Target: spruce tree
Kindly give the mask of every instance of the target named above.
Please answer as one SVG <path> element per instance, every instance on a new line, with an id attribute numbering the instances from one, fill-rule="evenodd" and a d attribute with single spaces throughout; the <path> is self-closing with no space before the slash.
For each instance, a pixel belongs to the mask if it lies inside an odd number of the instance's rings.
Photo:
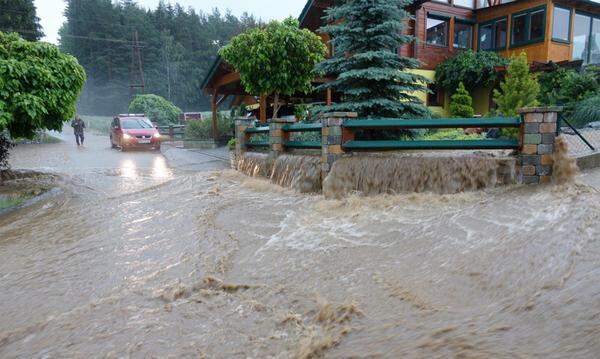
<path id="1" fill-rule="evenodd" d="M 453 117 L 469 118 L 474 116 L 474 111 L 472 103 L 472 98 L 461 81 L 455 93 L 451 97 L 450 112 Z"/>
<path id="2" fill-rule="evenodd" d="M 320 29 L 321 32 L 329 34 L 332 39 L 331 43 L 334 49 L 334 56 L 317 66 L 317 70 L 336 80 L 318 87 L 322 90 L 331 89 L 341 94 L 342 102 L 320 108 L 318 112 L 341 111 L 357 112 L 361 117 L 372 118 L 406 118 L 429 117 L 430 112 L 416 94 L 427 91 L 425 86 L 428 82 L 426 78 L 406 71 L 419 67 L 420 63 L 417 59 L 400 56 L 398 50 L 401 46 L 414 42 L 415 38 L 405 33 L 410 15 L 404 8 L 411 4 L 412 0 L 347 0 L 328 10 L 326 20 L 328 24 Z"/>
<path id="3" fill-rule="evenodd" d="M 31 41 L 39 40 L 43 35 L 39 21 L 39 19 L 36 15 L 36 8 L 33 0 L 0 0 L 0 31 L 5 32 L 17 32 L 25 39 Z"/>

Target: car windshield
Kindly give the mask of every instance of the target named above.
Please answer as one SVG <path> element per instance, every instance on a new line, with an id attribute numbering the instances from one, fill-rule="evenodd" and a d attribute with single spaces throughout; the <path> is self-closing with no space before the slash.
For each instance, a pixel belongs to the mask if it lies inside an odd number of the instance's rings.
<path id="1" fill-rule="evenodd" d="M 146 129 L 153 128 L 153 126 L 151 122 L 147 119 L 143 118 L 131 118 L 129 119 L 122 119 L 121 122 L 121 127 L 124 129 Z"/>

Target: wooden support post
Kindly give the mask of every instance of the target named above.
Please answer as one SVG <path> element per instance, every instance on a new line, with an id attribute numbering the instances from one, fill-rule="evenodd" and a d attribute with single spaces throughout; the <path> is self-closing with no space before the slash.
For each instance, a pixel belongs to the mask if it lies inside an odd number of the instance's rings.
<path id="1" fill-rule="evenodd" d="M 327 89 L 326 92 L 326 105 L 329 106 L 332 104 L 332 91 L 331 89 Z"/>
<path id="2" fill-rule="evenodd" d="M 216 90 L 213 93 L 211 100 L 212 120 L 212 129 L 213 139 L 217 144 L 218 140 L 218 136 L 219 136 L 217 123 L 218 115 L 218 100 L 217 98 L 218 94 Z"/>
<path id="3" fill-rule="evenodd" d="M 261 95 L 260 98 L 259 107 L 260 105 L 260 110 L 259 119 L 260 123 L 266 123 L 267 121 L 267 96 L 263 95 Z"/>

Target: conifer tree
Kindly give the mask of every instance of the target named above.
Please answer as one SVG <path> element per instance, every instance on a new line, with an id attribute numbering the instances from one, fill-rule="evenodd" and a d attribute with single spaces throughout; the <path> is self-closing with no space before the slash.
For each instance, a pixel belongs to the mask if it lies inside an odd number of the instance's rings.
<path id="1" fill-rule="evenodd" d="M 39 19 L 36 15 L 36 8 L 33 0 L 0 0 L 0 31 L 5 32 L 17 32 L 25 39 L 31 41 L 39 40 L 43 35 L 39 21 Z"/>
<path id="2" fill-rule="evenodd" d="M 526 54 L 521 52 L 520 56 L 513 57 L 507 69 L 505 80 L 500 85 L 500 91 L 494 89 L 494 101 L 498 106 L 497 110 L 499 114 L 510 117 L 518 115 L 518 109 L 524 107 L 537 105 L 537 100 L 540 90 L 540 86 L 536 76 L 530 72 Z"/>
<path id="3" fill-rule="evenodd" d="M 452 117 L 468 118 L 473 117 L 474 111 L 472 102 L 472 98 L 461 81 L 455 93 L 451 97 L 450 112 Z"/>
<path id="4" fill-rule="evenodd" d="M 329 34 L 334 51 L 334 56 L 317 66 L 317 70 L 336 80 L 323 85 L 319 89 L 332 89 L 342 95 L 342 102 L 321 108 L 320 111 L 348 111 L 357 112 L 361 117 L 376 118 L 402 118 L 429 117 L 430 113 L 416 94 L 427 91 L 425 86 L 429 81 L 423 77 L 406 71 L 420 66 L 417 59 L 400 56 L 397 49 L 414 41 L 414 37 L 404 33 L 410 16 L 404 8 L 413 2 L 409 0 L 347 0 L 328 10 L 326 20 L 328 24 L 320 29 L 321 32 Z"/>

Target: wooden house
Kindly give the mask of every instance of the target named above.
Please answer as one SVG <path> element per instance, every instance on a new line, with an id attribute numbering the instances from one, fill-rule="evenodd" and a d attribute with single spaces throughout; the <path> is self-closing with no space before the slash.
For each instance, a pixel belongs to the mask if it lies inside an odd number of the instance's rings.
<path id="1" fill-rule="evenodd" d="M 408 32 L 419 40 L 399 49 L 400 54 L 420 59 L 422 66 L 414 71 L 434 80 L 436 65 L 466 48 L 477 51 L 495 51 L 506 57 L 524 52 L 532 64 L 579 62 L 584 65 L 600 63 L 600 1 L 586 0 L 441 0 L 429 1 L 415 0 L 409 9 L 414 18 L 409 21 Z M 218 59 L 215 66 L 205 80 L 203 86 L 204 90 L 213 95 L 213 104 L 228 91 L 236 95 L 243 91 L 239 85 L 239 76 Z M 333 4 L 334 0 L 309 0 L 300 16 L 301 27 L 315 31 L 322 26 L 325 10 Z M 448 107 L 448 96 L 439 91 L 428 95 L 422 94 L 422 98 L 432 110 L 445 114 Z M 484 114 L 488 112 L 490 104 L 490 88 L 473 92 L 476 112 Z M 320 100 L 331 101 L 335 94 L 323 94 Z M 267 99 L 261 99 L 262 108 L 266 107 Z M 328 42 L 327 35 L 322 35 L 323 41 Z M 263 115 L 264 109 L 261 113 L 261 120 L 267 119 Z"/>

